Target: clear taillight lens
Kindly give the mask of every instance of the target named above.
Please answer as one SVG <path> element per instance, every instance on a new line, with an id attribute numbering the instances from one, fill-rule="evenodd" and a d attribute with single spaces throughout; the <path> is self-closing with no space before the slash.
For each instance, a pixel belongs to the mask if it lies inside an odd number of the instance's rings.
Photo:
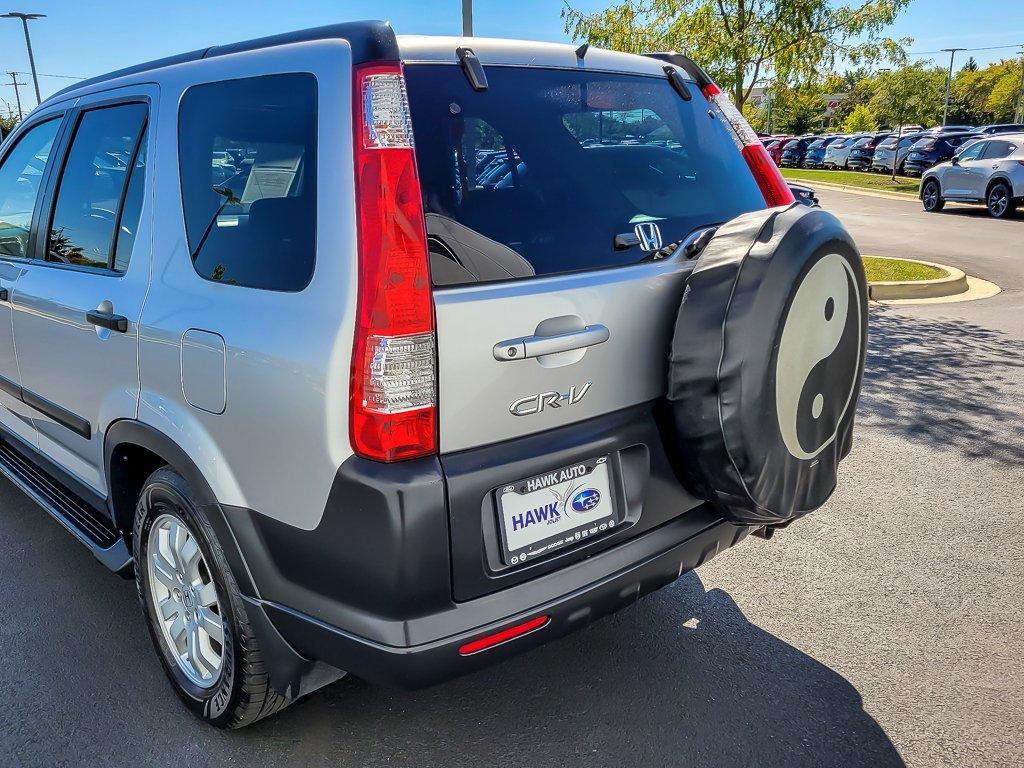
<path id="1" fill-rule="evenodd" d="M 766 201 L 769 206 L 781 206 L 793 203 L 795 199 L 790 189 L 752 128 L 732 102 L 713 83 L 703 87 L 702 92 L 712 108 L 730 129 L 731 134 L 737 146 L 747 163 Z M 797 148 L 795 144 L 787 145 L 786 149 Z"/>
<path id="2" fill-rule="evenodd" d="M 361 66 L 355 69 L 355 162 L 359 265 L 356 326 L 351 379 L 350 434 L 353 450 L 363 457 L 390 462 L 437 452 L 437 384 L 434 319 L 422 198 L 415 160 L 409 103 L 399 62 Z"/>

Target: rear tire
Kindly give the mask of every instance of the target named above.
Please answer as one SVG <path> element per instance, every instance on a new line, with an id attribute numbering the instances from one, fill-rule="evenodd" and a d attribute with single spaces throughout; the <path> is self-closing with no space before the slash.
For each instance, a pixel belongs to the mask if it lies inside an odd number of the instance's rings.
<path id="1" fill-rule="evenodd" d="M 929 179 L 922 188 L 921 197 L 925 212 L 938 212 L 942 210 L 944 206 L 944 202 L 938 182 L 933 179 Z"/>
<path id="2" fill-rule="evenodd" d="M 201 513 L 184 478 L 166 466 L 154 472 L 144 484 L 137 506 L 132 536 L 137 590 L 155 650 L 176 693 L 197 717 L 218 728 L 241 728 L 284 708 L 292 701 L 271 688 L 265 661 L 251 627 L 239 589 L 209 523 Z"/>
<path id="3" fill-rule="evenodd" d="M 1016 207 L 1012 197 L 1012 191 L 1005 182 L 999 181 L 992 185 L 986 196 L 986 205 L 990 216 L 999 219 L 1003 219 L 1011 217 Z"/>

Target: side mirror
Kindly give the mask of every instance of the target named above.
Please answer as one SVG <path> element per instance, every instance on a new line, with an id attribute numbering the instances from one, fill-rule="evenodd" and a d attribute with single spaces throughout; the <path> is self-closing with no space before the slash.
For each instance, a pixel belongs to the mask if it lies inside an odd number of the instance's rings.
<path id="1" fill-rule="evenodd" d="M 955 155 L 951 158 L 951 164 L 955 166 L 959 166 L 960 164 L 960 160 L 959 156 Z"/>

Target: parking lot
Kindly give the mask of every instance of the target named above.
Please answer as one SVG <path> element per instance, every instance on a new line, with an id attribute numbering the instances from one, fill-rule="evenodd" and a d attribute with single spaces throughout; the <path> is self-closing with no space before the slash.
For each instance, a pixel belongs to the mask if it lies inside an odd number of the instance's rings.
<path id="1" fill-rule="evenodd" d="M 1024 626 L 1024 536 L 1021 532 L 1024 438 L 1024 219 L 992 222 L 982 209 L 952 209 L 940 215 L 924 214 L 917 203 L 819 191 L 823 205 L 839 214 L 867 254 L 918 257 L 948 263 L 1001 285 L 1005 292 L 984 302 L 873 309 L 870 357 L 854 454 L 843 466 L 840 489 L 826 507 L 767 542 L 753 539 L 608 620 L 503 665 L 423 692 L 385 691 L 348 678 L 248 730 L 224 733 L 200 726 L 175 699 L 151 650 L 132 584 L 113 577 L 51 519 L 5 480 L 0 480 L 0 547 L 9 563 L 0 572 L 0 762 L 6 764 L 132 765 L 533 766 L 584 764 L 594 766 L 1007 766 L 1024 764 Z"/>

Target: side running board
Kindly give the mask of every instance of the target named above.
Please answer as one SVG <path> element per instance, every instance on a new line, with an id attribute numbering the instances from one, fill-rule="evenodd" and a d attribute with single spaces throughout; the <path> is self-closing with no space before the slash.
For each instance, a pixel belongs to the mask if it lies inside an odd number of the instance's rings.
<path id="1" fill-rule="evenodd" d="M 0 472 L 42 507 L 80 541 L 90 549 L 96 558 L 113 571 L 125 573 L 132 563 L 132 557 L 123 539 L 110 520 L 81 497 L 60 483 L 17 449 L 5 434 L 0 436 Z"/>

